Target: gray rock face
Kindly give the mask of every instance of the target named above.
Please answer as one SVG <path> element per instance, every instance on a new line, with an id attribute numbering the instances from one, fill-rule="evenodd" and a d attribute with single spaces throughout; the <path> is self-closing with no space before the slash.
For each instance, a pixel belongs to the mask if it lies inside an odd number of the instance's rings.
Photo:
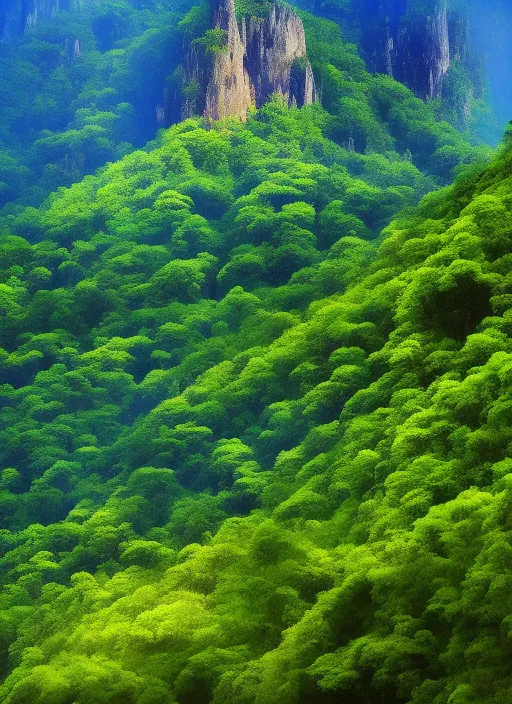
<path id="1" fill-rule="evenodd" d="M 441 96 L 444 81 L 453 60 L 464 58 L 469 46 L 469 15 L 462 10 L 448 9 L 447 0 L 431 0 L 419 12 L 415 7 L 414 0 L 365 0 L 360 20 L 363 33 L 363 52 L 371 70 L 387 74 L 406 84 L 422 99 L 431 99 Z"/>
<path id="2" fill-rule="evenodd" d="M 441 94 L 443 81 L 450 67 L 451 62 L 448 23 L 447 5 L 443 3 L 443 6 L 436 9 L 434 16 L 428 18 L 426 36 L 429 53 L 426 58 L 426 62 L 428 69 L 428 91 L 427 95 L 432 98 Z"/>
<path id="3" fill-rule="evenodd" d="M 280 7 L 273 5 L 268 17 L 263 20 L 251 18 L 247 30 L 246 50 L 248 71 L 255 93 L 255 102 L 258 107 L 268 100 L 271 94 L 280 93 L 290 105 L 294 103 L 300 106 L 314 102 L 315 98 L 315 90 L 313 74 L 307 56 L 304 30 L 301 19 L 287 6 Z"/>
<path id="4" fill-rule="evenodd" d="M 291 105 L 301 106 L 315 102 L 316 94 L 313 73 L 307 56 L 304 30 L 301 20 L 290 8 L 274 5 L 266 18 L 243 19 L 239 25 L 236 18 L 234 0 L 221 0 L 213 18 L 214 28 L 225 31 L 225 46 L 211 56 L 205 56 L 193 45 L 185 48 L 182 67 L 181 88 L 174 95 L 168 111 L 170 123 L 193 115 L 202 114 L 212 119 L 235 117 L 245 120 L 250 106 L 261 107 L 275 92 Z M 195 86 L 195 91 L 190 90 L 189 86 Z"/>
<path id="5" fill-rule="evenodd" d="M 213 65 L 206 89 L 205 115 L 213 119 L 220 119 L 226 117 L 238 117 L 243 120 L 246 118 L 247 112 L 253 101 L 253 93 L 246 63 L 246 31 L 243 23 L 241 33 L 236 20 L 234 0 L 222 0 L 215 17 L 215 28 L 223 30 L 227 33 L 225 50 L 216 52 L 213 61 Z"/>
<path id="6" fill-rule="evenodd" d="M 50 19 L 63 9 L 69 9 L 70 5 L 70 0 L 6 0 L 5 6 L 0 9 L 0 40 L 5 41 L 13 41 L 22 36 L 26 30 L 41 21 L 45 21 Z"/>
<path id="7" fill-rule="evenodd" d="M 398 38 L 398 53 L 395 61 L 397 78 L 411 87 L 421 98 L 432 99 L 441 96 L 444 79 L 451 65 L 451 50 L 448 15 L 446 0 L 441 0 L 433 10 L 432 14 L 425 16 L 422 22 L 403 30 Z"/>

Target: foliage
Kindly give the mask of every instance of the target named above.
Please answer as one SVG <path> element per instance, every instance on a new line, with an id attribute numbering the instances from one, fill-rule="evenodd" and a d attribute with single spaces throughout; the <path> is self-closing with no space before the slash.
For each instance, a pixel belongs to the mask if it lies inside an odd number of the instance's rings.
<path id="1" fill-rule="evenodd" d="M 109 161 L 115 161 L 146 143 L 161 126 L 168 126 L 178 112 L 175 103 L 179 93 L 191 106 L 204 88 L 198 79 L 185 84 L 179 70 L 183 41 L 190 42 L 208 55 L 226 50 L 224 30 L 210 28 L 212 9 L 208 3 L 191 6 L 188 0 L 173 4 L 172 13 L 164 2 L 104 1 L 59 14 L 52 22 L 35 24 L 21 42 L 0 48 L 0 207 L 7 205 L 9 214 L 18 210 L 13 204 L 38 206 L 57 187 L 70 185 Z M 355 153 L 396 151 L 410 156 L 415 165 L 444 184 L 451 182 L 454 167 L 486 154 L 486 147 L 473 147 L 453 126 L 438 121 L 438 108 L 415 98 L 411 92 L 393 80 L 368 73 L 354 46 L 343 42 L 337 25 L 306 13 L 300 13 L 306 27 L 308 51 L 329 118 L 324 127 L 324 134 Z M 237 6 L 240 13 L 259 16 L 268 14 L 269 3 L 257 1 Z M 444 111 L 456 125 L 459 105 L 447 98 Z M 456 65 L 450 74 L 457 83 Z"/>
<path id="2" fill-rule="evenodd" d="M 490 165 L 476 163 L 487 150 L 475 148 L 392 78 L 369 75 L 354 48 L 342 42 L 333 24 L 305 17 L 315 71 L 323 83 L 324 104 L 289 109 L 276 99 L 249 115 L 248 122 L 191 119 L 159 132 L 155 140 L 48 196 L 40 207 L 25 207 L 8 191 L 0 223 L 0 634 L 1 700 L 9 704 L 328 704 L 336 701 L 426 704 L 495 704 L 511 700 L 510 653 L 512 296 L 510 290 L 512 127 Z M 104 161 L 109 147 L 93 136 L 118 124 L 102 102 L 106 85 L 96 76 L 97 113 L 80 103 L 72 127 L 38 135 L 32 147 L 42 154 L 81 153 Z M 114 2 L 103 5 L 101 37 L 120 43 L 100 59 L 108 83 L 111 59 L 123 73 L 132 43 L 115 38 L 152 14 Z M 7 155 L 0 167 L 23 182 L 28 168 Z M 434 190 L 449 178 L 455 161 L 473 162 L 450 187 Z M 135 41 L 147 49 L 163 35 L 155 28 Z M 38 44 L 34 49 L 50 63 L 54 52 Z"/>
<path id="3" fill-rule="evenodd" d="M 200 37 L 193 40 L 192 44 L 202 46 L 207 54 L 212 53 L 227 52 L 227 31 L 219 28 L 215 28 L 213 29 L 208 29 L 203 36 Z"/>

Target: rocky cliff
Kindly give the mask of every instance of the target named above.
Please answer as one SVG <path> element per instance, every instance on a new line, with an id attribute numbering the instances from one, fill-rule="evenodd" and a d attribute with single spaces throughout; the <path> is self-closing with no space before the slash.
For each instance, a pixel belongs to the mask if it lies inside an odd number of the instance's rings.
<path id="1" fill-rule="evenodd" d="M 45 21 L 56 15 L 59 11 L 68 9 L 73 5 L 77 3 L 72 0 L 4 0 L 0 9 L 0 41 L 11 41 L 22 36 L 27 29 L 41 21 Z"/>
<path id="2" fill-rule="evenodd" d="M 448 8 L 447 0 L 430 0 L 419 7 L 417 0 L 365 0 L 361 5 L 359 21 L 362 35 L 362 50 L 371 70 L 390 75 L 409 86 L 420 98 L 429 99 L 441 96 L 445 78 L 453 61 L 465 58 L 469 43 L 469 16 L 464 10 Z"/>
<path id="3" fill-rule="evenodd" d="M 407 23 L 398 36 L 395 66 L 396 77 L 409 86 L 421 97 L 431 99 L 440 96 L 442 92 L 444 78 L 448 72 L 451 62 L 451 49 L 448 14 L 445 0 L 441 0 L 432 10 L 430 14 L 425 15 L 415 21 Z"/>
<path id="4" fill-rule="evenodd" d="M 177 77 L 178 81 L 167 107 L 167 122 L 174 122 L 198 113 L 213 119 L 235 116 L 245 121 L 249 107 L 253 106 L 260 107 L 275 93 L 279 94 L 291 105 L 301 106 L 314 102 L 316 95 L 313 73 L 307 56 L 304 30 L 301 19 L 287 6 L 273 5 L 265 18 L 244 18 L 238 23 L 235 12 L 234 0 L 222 0 L 213 15 L 213 27 L 220 44 L 208 52 L 195 40 L 184 48 L 184 60 Z"/>
<path id="5" fill-rule="evenodd" d="M 313 74 L 307 56 L 304 30 L 301 19 L 287 6 L 273 5 L 267 18 L 263 20 L 250 18 L 247 30 L 246 50 L 248 71 L 254 88 L 256 105 L 259 106 L 267 100 L 272 93 L 280 93 L 288 100 L 289 104 L 295 103 L 299 106 L 312 103 L 315 98 L 315 90 Z"/>
<path id="6" fill-rule="evenodd" d="M 236 18 L 234 0 L 226 0 L 221 2 L 214 19 L 215 29 L 219 29 L 225 32 L 225 43 L 215 54 L 206 89 L 206 96 L 204 110 L 206 116 L 216 119 L 233 116 L 245 119 L 248 110 L 254 99 L 254 91 L 248 71 L 246 29 L 244 21 L 240 32 Z"/>

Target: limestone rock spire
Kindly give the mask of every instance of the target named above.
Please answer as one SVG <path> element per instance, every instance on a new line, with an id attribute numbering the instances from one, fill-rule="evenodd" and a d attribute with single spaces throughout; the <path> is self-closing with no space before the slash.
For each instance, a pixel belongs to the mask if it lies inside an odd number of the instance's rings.
<path id="1" fill-rule="evenodd" d="M 314 78 L 310 63 L 307 57 L 305 34 L 301 19 L 287 6 L 273 4 L 266 18 L 249 17 L 237 21 L 234 0 L 221 0 L 213 15 L 213 28 L 224 32 L 223 44 L 208 56 L 202 58 L 195 52 L 186 52 L 183 67 L 183 81 L 185 85 L 195 80 L 202 86 L 202 97 L 194 101 L 195 114 L 202 112 L 209 118 L 216 119 L 235 117 L 245 120 L 250 106 L 260 107 L 274 94 L 280 94 L 289 105 L 302 106 L 314 102 L 316 98 Z M 181 117 L 190 116 L 190 104 L 186 106 L 186 116 L 181 102 Z M 173 114 L 178 114 L 174 107 Z"/>
<path id="2" fill-rule="evenodd" d="M 245 32 L 241 33 L 236 19 L 235 6 L 234 0 L 221 0 L 214 17 L 215 28 L 226 32 L 225 45 L 222 51 L 217 51 L 214 57 L 212 73 L 207 88 L 205 110 L 205 115 L 213 119 L 219 119 L 232 116 L 244 120 L 252 103 L 251 86 L 249 77 L 245 64 L 246 51 L 245 44 Z"/>

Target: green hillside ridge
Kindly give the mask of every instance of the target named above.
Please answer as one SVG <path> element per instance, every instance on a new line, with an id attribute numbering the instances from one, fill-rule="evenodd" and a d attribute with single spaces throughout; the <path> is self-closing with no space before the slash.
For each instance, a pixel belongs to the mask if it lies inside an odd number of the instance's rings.
<path id="1" fill-rule="evenodd" d="M 330 704 L 334 701 L 439 704 L 508 702 L 511 695 L 508 635 L 510 588 L 510 342 L 510 136 L 490 166 L 473 167 L 452 187 L 427 195 L 416 209 L 409 205 L 432 184 L 405 158 L 349 151 L 326 139 L 333 120 L 319 105 L 291 111 L 275 100 L 242 124 L 234 121 L 207 125 L 193 119 L 162 133 L 151 149 L 135 153 L 51 197 L 43 208 L 3 218 L 1 295 L 2 461 L 2 643 L 5 681 L 0 696 L 7 704 L 189 704 Z M 409 207 L 378 238 L 380 228 L 403 206 Z M 391 82 L 378 79 L 381 90 L 402 91 Z"/>

